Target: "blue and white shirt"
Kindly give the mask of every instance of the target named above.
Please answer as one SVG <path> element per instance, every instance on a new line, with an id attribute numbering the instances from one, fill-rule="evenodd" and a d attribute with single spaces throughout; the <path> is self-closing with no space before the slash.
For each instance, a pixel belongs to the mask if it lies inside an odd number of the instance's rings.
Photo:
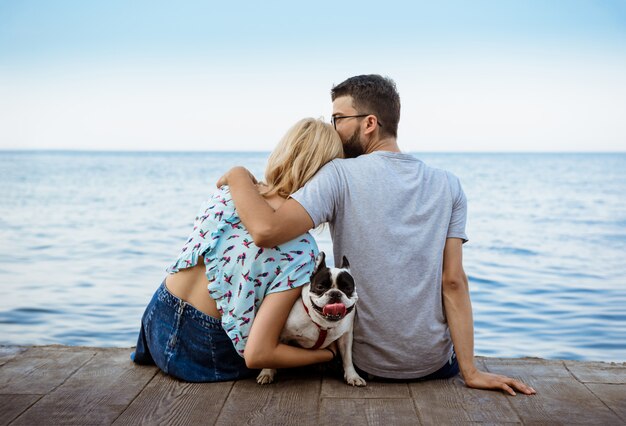
<path id="1" fill-rule="evenodd" d="M 315 239 L 308 233 L 274 248 L 261 248 L 255 245 L 250 235 L 238 217 L 228 186 L 222 186 L 203 206 L 195 219 L 193 230 L 175 262 L 167 268 L 167 273 L 175 273 L 182 269 L 196 266 L 199 256 L 203 257 L 209 282 L 208 291 L 211 297 L 216 301 L 221 317 L 222 326 L 232 341 L 238 353 L 242 356 L 252 323 L 264 297 L 268 294 L 302 286 L 308 283 L 314 267 L 318 249 Z"/>

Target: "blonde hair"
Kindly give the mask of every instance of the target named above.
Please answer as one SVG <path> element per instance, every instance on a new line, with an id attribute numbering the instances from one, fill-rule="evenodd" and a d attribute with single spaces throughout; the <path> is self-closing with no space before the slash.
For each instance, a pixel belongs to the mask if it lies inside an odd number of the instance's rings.
<path id="1" fill-rule="evenodd" d="M 343 147 L 339 136 L 331 125 L 320 120 L 311 118 L 306 118 L 299 121 L 288 130 L 269 157 L 265 174 L 266 183 L 269 188 L 262 194 L 266 196 L 277 195 L 286 198 L 303 186 L 325 164 L 335 158 L 343 158 Z"/>

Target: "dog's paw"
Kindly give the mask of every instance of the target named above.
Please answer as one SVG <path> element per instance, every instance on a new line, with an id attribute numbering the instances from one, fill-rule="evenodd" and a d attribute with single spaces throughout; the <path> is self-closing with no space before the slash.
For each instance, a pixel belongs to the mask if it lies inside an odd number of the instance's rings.
<path id="1" fill-rule="evenodd" d="M 272 383 L 274 381 L 274 377 L 276 373 L 276 370 L 272 369 L 263 369 L 259 374 L 256 379 L 257 383 L 263 385 Z"/>
<path id="2" fill-rule="evenodd" d="M 366 386 L 366 381 L 358 375 L 359 374 L 355 372 L 351 374 L 347 373 L 344 376 L 345 380 L 348 385 L 360 387 Z"/>

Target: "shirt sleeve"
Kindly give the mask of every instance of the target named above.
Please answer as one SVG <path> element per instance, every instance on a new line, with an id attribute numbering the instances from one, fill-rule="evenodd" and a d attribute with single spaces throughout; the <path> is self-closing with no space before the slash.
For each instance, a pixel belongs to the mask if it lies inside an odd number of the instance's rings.
<path id="1" fill-rule="evenodd" d="M 468 238 L 465 231 L 467 218 L 467 199 L 458 178 L 450 173 L 447 173 L 452 197 L 452 208 L 451 217 L 448 229 L 447 238 L 461 238 L 465 244 L 468 240 Z"/>
<path id="2" fill-rule="evenodd" d="M 331 221 L 335 217 L 336 210 L 343 193 L 343 187 L 337 167 L 334 163 L 340 160 L 334 160 L 320 169 L 317 174 L 295 193 L 290 196 L 303 206 L 313 221 L 315 228 L 323 223 Z"/>

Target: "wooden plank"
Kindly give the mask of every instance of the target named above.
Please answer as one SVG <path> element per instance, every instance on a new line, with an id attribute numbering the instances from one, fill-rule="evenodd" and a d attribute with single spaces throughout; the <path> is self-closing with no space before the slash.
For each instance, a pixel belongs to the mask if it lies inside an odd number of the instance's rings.
<path id="1" fill-rule="evenodd" d="M 97 354 L 59 387 L 41 399 L 18 418 L 14 424 L 30 425 L 35 424 L 109 424 L 116 419 L 154 376 L 157 371 L 156 367 L 148 367 L 135 365 L 129 358 L 129 349 L 98 349 Z"/>
<path id="2" fill-rule="evenodd" d="M 522 423 L 541 424 L 626 424 L 626 364 L 616 364 L 530 359 L 477 359 L 478 368 L 522 379 L 537 390 L 538 395 L 510 397 L 500 392 L 467 389 L 459 377 L 439 381 L 404 383 L 369 382 L 366 388 L 354 388 L 344 384 L 341 379 L 320 367 L 311 369 L 281 370 L 274 385 L 261 386 L 250 380 L 210 384 L 187 384 L 157 373 L 156 367 L 140 367 L 128 360 L 130 349 L 103 349 L 52 346 L 15 349 L 0 349 L 0 384 L 0 424 L 111 424 L 161 423 L 212 424 L 360 424 L 453 424 L 475 422 L 486 424 Z"/>
<path id="3" fill-rule="evenodd" d="M 114 423 L 116 425 L 131 425 L 144 424 L 148 425 L 163 424 L 214 424 L 227 397 L 232 387 L 234 382 L 202 383 L 188 383 L 177 380 L 160 372 L 148 385 Z"/>
<path id="4" fill-rule="evenodd" d="M 561 368 L 547 369 L 539 363 L 536 371 L 531 368 L 523 361 L 509 360 L 510 366 L 500 360 L 486 360 L 487 369 L 493 372 L 510 376 L 522 380 L 535 389 L 538 393 L 533 396 L 528 396 L 518 393 L 517 397 L 507 397 L 524 424 L 620 424 L 620 419 L 610 409 L 587 388 L 570 374 L 569 377 L 561 376 Z M 542 376 L 543 372 L 556 374 Z M 513 374 L 522 372 L 520 376 Z"/>
<path id="5" fill-rule="evenodd" d="M 0 394 L 0 425 L 6 425 L 18 416 L 29 407 L 42 397 L 42 395 L 26 394 L 14 395 Z"/>
<path id="6" fill-rule="evenodd" d="M 586 383 L 626 384 L 626 363 L 621 364 L 617 363 L 589 362 L 571 361 L 565 361 L 565 364 L 571 373 L 580 381 Z"/>
<path id="7" fill-rule="evenodd" d="M 487 371 L 487 368 L 485 362 L 487 358 L 483 357 L 475 357 L 475 364 L 476 368 L 482 371 Z"/>
<path id="8" fill-rule="evenodd" d="M 485 368 L 491 372 L 499 374 L 504 374 L 518 378 L 523 381 L 524 376 L 551 377 L 558 377 L 569 378 L 573 377 L 562 360 L 546 360 L 535 358 L 527 358 L 509 359 L 495 358 L 484 360 Z"/>
<path id="9" fill-rule="evenodd" d="M 368 398 L 410 398 L 409 390 L 406 383 L 387 383 L 383 382 L 369 381 L 365 387 L 355 387 L 348 385 L 341 379 L 334 377 L 330 377 L 324 376 L 322 381 L 321 394 L 321 398 L 355 398 L 359 399 Z"/>
<path id="10" fill-rule="evenodd" d="M 566 424 L 620 424 L 620 419 L 601 401 L 582 384 L 574 379 L 556 378 L 552 377 L 540 378 L 533 377 L 528 380 L 528 384 L 537 390 L 537 395 L 531 396 L 520 395 L 510 398 L 511 403 L 519 414 L 524 423 L 545 424 L 549 423 Z"/>
<path id="11" fill-rule="evenodd" d="M 457 376 L 450 379 L 411 383 L 409 385 L 410 390 L 421 420 L 425 424 L 455 424 L 470 422 L 493 423 L 521 423 L 521 420 L 512 408 L 504 394 L 497 392 L 467 388 L 461 377 Z"/>
<path id="12" fill-rule="evenodd" d="M 411 398 L 408 385 L 411 381 L 401 382 L 367 381 L 367 386 L 358 388 L 346 385 L 343 379 L 343 372 L 331 371 L 323 376 L 321 395 L 322 398 L 330 397 L 341 398 Z M 477 357 L 475 361 L 476 366 L 481 369 L 485 369 L 483 358 Z"/>
<path id="13" fill-rule="evenodd" d="M 411 399 L 405 398 L 392 399 L 352 398 L 345 399 L 341 398 L 323 398 L 321 404 L 319 425 L 326 425 L 333 426 L 344 425 L 348 426 L 359 425 L 410 425 L 412 426 L 421 424 L 417 415 Z"/>
<path id="14" fill-rule="evenodd" d="M 27 347 L 7 346 L 0 346 L 0 367 L 13 358 L 28 349 Z"/>
<path id="15" fill-rule="evenodd" d="M 623 424 L 626 424 L 626 385 L 620 384 L 602 384 L 590 383 L 585 385 L 612 410 L 622 420 Z"/>
<path id="16" fill-rule="evenodd" d="M 33 347 L 17 355 L 0 368 L 0 394 L 46 394 L 64 382 L 67 378 L 95 355 L 95 350 L 82 348 L 80 349 L 56 346 L 49 346 L 45 347 Z"/>
<path id="17" fill-rule="evenodd" d="M 258 385 L 254 379 L 240 380 L 234 384 L 217 420 L 216 424 L 228 426 L 241 424 L 252 425 L 297 424 L 298 426 L 318 424 L 319 397 L 321 384 L 321 377 L 317 374 L 304 375 L 292 373 L 287 370 L 279 370 L 274 383 L 267 385 Z"/>

